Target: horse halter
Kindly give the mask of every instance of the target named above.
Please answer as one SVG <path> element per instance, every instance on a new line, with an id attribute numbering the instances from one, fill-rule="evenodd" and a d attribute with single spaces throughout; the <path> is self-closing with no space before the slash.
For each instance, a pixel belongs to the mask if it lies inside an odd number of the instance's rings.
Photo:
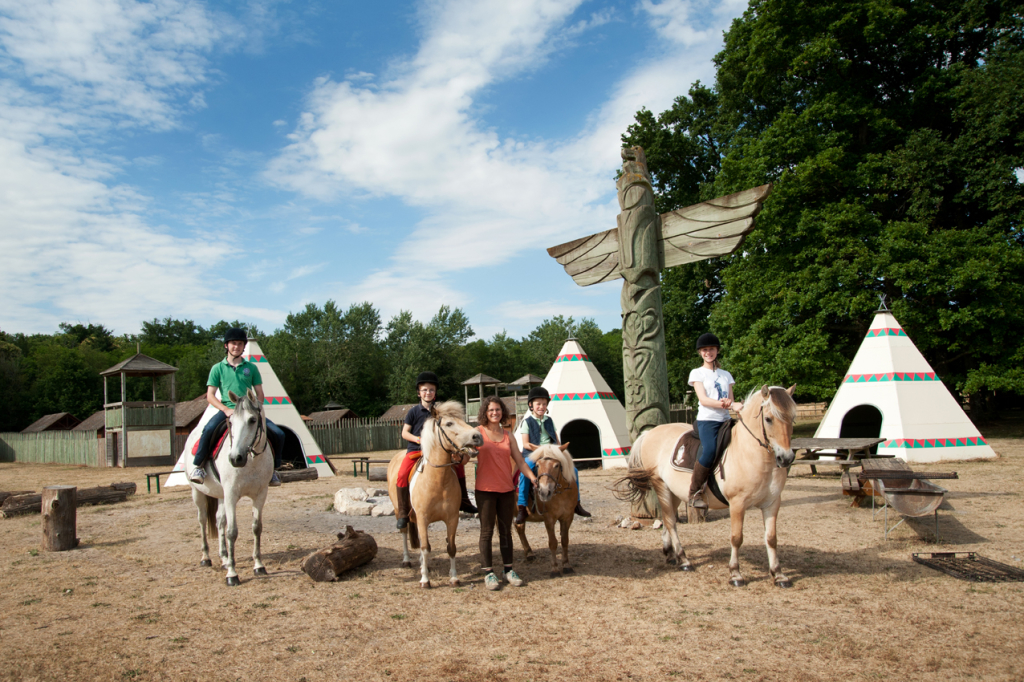
<path id="1" fill-rule="evenodd" d="M 763 401 L 760 407 L 758 416 L 762 430 L 762 434 L 765 438 L 763 443 L 750 429 L 743 420 L 740 414 L 738 421 L 739 421 L 761 447 L 771 453 L 773 452 L 773 448 L 768 443 L 769 439 L 765 427 L 763 413 L 765 405 L 767 401 Z"/>
<path id="2" fill-rule="evenodd" d="M 253 439 L 245 451 L 245 456 L 258 456 L 262 454 L 266 451 L 267 441 L 264 437 L 263 449 L 256 451 L 256 445 L 262 436 L 265 436 L 265 420 L 262 408 L 257 408 L 257 428 L 255 433 Z M 229 428 L 228 433 L 230 439 L 233 445 L 233 433 Z"/>
<path id="3" fill-rule="evenodd" d="M 440 434 L 442 441 L 442 449 L 450 456 L 451 461 L 445 464 L 435 464 L 426 459 L 427 463 L 436 468 L 452 467 L 457 466 L 460 462 L 454 458 L 458 457 L 461 461 L 461 457 L 470 449 L 465 447 L 459 448 L 440 424 L 440 419 L 434 418 L 434 432 Z M 447 445 L 450 445 L 452 449 L 450 451 Z"/>
<path id="4" fill-rule="evenodd" d="M 541 473 L 537 475 L 538 483 L 542 477 L 552 478 L 555 486 L 554 496 L 567 489 L 567 487 L 562 485 L 563 473 L 561 462 L 551 457 L 542 457 L 537 461 L 538 465 L 540 461 L 549 461 L 554 462 L 558 469 L 558 474 L 557 476 L 549 472 Z M 535 497 L 535 505 L 536 503 L 536 495 Z"/>

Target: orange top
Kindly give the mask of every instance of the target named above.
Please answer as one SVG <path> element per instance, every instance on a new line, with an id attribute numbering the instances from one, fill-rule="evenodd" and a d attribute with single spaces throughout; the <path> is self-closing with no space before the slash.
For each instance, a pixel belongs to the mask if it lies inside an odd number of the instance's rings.
<path id="1" fill-rule="evenodd" d="M 482 425 L 479 429 L 483 438 L 483 444 L 478 450 L 475 489 L 483 491 L 501 493 L 510 492 L 516 488 L 513 483 L 514 465 L 511 455 L 511 445 L 509 441 L 509 433 L 503 429 L 503 439 L 497 442 L 492 441 L 486 429 Z"/>

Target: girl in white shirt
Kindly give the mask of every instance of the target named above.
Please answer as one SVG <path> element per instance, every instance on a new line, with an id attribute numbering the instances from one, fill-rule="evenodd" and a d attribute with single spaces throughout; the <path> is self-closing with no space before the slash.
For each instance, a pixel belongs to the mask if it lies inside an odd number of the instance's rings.
<path id="1" fill-rule="evenodd" d="M 720 349 L 719 339 L 713 333 L 705 333 L 699 337 L 696 345 L 703 362 L 702 366 L 692 370 L 687 381 L 693 386 L 700 402 L 695 425 L 702 444 L 702 454 L 694 465 L 689 496 L 691 507 L 706 509 L 708 505 L 703 496 L 703 490 L 706 482 L 711 474 L 716 454 L 718 434 L 721 428 L 730 422 L 729 409 L 742 410 L 742 403 L 734 399 L 733 392 L 734 379 L 730 373 L 720 368 L 717 357 Z"/>

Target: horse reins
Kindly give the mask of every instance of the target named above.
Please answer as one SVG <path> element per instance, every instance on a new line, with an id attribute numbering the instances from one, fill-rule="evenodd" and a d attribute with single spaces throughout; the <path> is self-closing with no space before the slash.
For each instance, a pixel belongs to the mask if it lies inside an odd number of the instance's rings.
<path id="1" fill-rule="evenodd" d="M 265 435 L 265 419 L 263 413 L 262 408 L 257 408 L 258 420 L 258 425 L 252 441 L 245 451 L 247 458 L 250 454 L 255 457 L 263 454 L 266 450 L 267 441 L 265 439 L 263 447 L 258 453 L 255 448 L 257 443 L 261 437 Z M 230 443 L 233 445 L 233 433 L 229 427 L 228 432 Z"/>
<path id="2" fill-rule="evenodd" d="M 453 458 L 457 456 L 461 459 L 462 455 L 470 449 L 468 448 L 459 448 L 456 444 L 450 437 L 441 425 L 439 419 L 434 419 L 434 431 L 439 433 L 443 439 L 442 448 L 452 459 L 449 463 L 437 465 L 431 462 L 424 456 L 425 461 L 433 467 L 438 468 L 453 467 L 461 463 Z M 444 442 L 451 446 L 452 450 L 447 448 Z"/>
<path id="3" fill-rule="evenodd" d="M 543 457 L 537 460 L 538 465 L 540 461 L 553 461 L 557 467 L 559 472 L 557 477 L 549 472 L 545 472 L 537 475 L 538 485 L 541 478 L 546 477 L 552 478 L 555 483 L 555 488 L 552 497 L 568 489 L 568 486 L 563 486 L 561 482 L 564 478 L 562 464 L 561 462 L 551 457 Z M 535 489 L 533 493 L 534 510 L 538 514 L 542 513 L 539 509 L 539 495 Z"/>
<path id="4" fill-rule="evenodd" d="M 769 438 L 766 431 L 763 414 L 765 404 L 770 401 L 770 397 L 767 401 L 762 402 L 759 412 L 759 420 L 762 427 L 762 433 L 765 442 L 762 442 L 750 429 L 742 419 L 742 415 L 738 415 L 738 420 L 761 447 L 770 453 L 774 452 L 772 447 L 768 444 Z"/>

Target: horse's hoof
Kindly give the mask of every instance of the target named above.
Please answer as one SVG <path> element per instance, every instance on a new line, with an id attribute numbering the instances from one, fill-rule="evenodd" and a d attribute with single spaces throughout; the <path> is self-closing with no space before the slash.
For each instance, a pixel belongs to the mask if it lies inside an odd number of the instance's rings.
<path id="1" fill-rule="evenodd" d="M 686 564 L 681 566 L 680 565 L 680 570 L 684 572 L 695 572 L 695 567 L 691 564 Z"/>
<path id="2" fill-rule="evenodd" d="M 746 586 L 746 581 L 738 579 L 731 579 L 729 582 L 730 585 L 736 587 L 742 587 Z"/>
<path id="3" fill-rule="evenodd" d="M 206 560 L 201 560 L 200 565 L 202 567 L 211 567 L 212 565 L 212 561 L 208 559 L 204 559 Z"/>
<path id="4" fill-rule="evenodd" d="M 265 567 L 254 568 L 254 574 L 259 577 L 265 577 L 269 575 Z"/>
<path id="5" fill-rule="evenodd" d="M 531 562 L 535 561 L 536 557 L 535 555 L 531 554 L 530 554 L 526 556 L 526 560 L 527 562 Z"/>
<path id="6" fill-rule="evenodd" d="M 230 576 L 226 578 L 226 582 L 227 586 L 240 586 L 241 582 L 238 576 Z"/>
<path id="7" fill-rule="evenodd" d="M 673 566 L 678 564 L 676 557 L 672 556 L 670 556 L 666 558 L 666 563 L 669 565 L 673 565 Z"/>
<path id="8" fill-rule="evenodd" d="M 401 565 L 404 568 L 411 568 L 413 564 L 409 561 L 403 561 Z"/>
<path id="9" fill-rule="evenodd" d="M 787 580 L 781 580 L 777 582 L 776 583 L 777 586 L 781 588 L 790 588 L 792 587 L 792 583 L 790 580 L 786 579 Z"/>
<path id="10" fill-rule="evenodd" d="M 571 567 L 567 567 L 563 568 L 563 574 L 574 574 L 574 569 Z"/>
<path id="11" fill-rule="evenodd" d="M 450 582 L 450 586 L 453 587 L 460 587 L 462 583 L 458 580 L 451 580 Z"/>
<path id="12" fill-rule="evenodd" d="M 431 585 L 430 582 L 421 582 L 419 586 L 423 589 L 431 589 Z"/>

